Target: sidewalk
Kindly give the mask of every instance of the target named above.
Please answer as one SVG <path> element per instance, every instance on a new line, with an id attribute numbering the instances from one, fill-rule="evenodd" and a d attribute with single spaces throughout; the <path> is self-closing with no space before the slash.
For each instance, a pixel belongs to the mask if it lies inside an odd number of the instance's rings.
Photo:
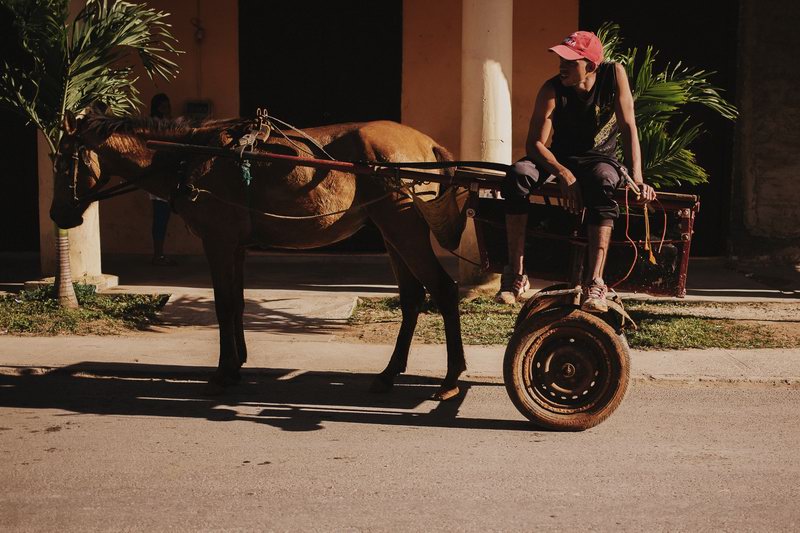
<path id="1" fill-rule="evenodd" d="M 372 374 L 383 369 L 391 353 L 392 346 L 343 343 L 336 333 L 348 317 L 358 296 L 387 296 L 397 291 L 385 256 L 302 256 L 283 254 L 262 254 L 247 258 L 245 324 L 249 353 L 248 370 L 288 373 L 311 371 L 341 371 Z M 153 331 L 114 337 L 22 337 L 0 336 L 0 366 L 13 373 L 20 367 L 71 368 L 89 372 L 105 365 L 132 370 L 138 365 L 154 365 L 169 371 L 205 373 L 216 366 L 218 343 L 210 279 L 203 258 L 179 258 L 179 265 L 171 267 L 152 267 L 144 256 L 104 258 L 104 270 L 119 276 L 121 285 L 109 292 L 152 292 L 173 294 L 163 313 L 163 325 Z M 632 375 L 635 379 L 693 381 L 751 382 L 800 385 L 800 353 L 796 350 L 714 350 L 632 351 Z M 690 265 L 688 299 L 719 301 L 775 301 L 800 303 L 800 274 L 732 270 L 719 260 L 696 260 Z M 501 381 L 504 346 L 467 346 L 468 371 L 465 377 Z M 413 345 L 408 370 L 412 374 L 441 377 L 445 373 L 445 351 L 443 345 Z M 0 281 L 0 288 L 13 289 L 25 274 L 25 266 L 19 266 L 16 275 Z M 445 266 L 451 271 L 457 265 L 448 259 Z"/>

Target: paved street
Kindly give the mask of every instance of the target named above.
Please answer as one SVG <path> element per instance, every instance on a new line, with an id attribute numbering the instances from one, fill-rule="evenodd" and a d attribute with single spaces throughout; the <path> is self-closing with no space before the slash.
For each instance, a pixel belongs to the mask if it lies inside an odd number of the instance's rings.
<path id="1" fill-rule="evenodd" d="M 0 527 L 17 530 L 163 529 L 392 530 L 523 530 L 588 529 L 611 530 L 796 530 L 800 524 L 800 457 L 797 453 L 797 429 L 800 424 L 800 391 L 796 386 L 635 381 L 620 409 L 605 423 L 587 432 L 572 434 L 535 431 L 516 413 L 498 379 L 473 380 L 460 402 L 437 404 L 426 400 L 436 383 L 423 377 L 407 377 L 389 397 L 365 394 L 368 376 L 350 373 L 247 373 L 247 382 L 229 396 L 215 401 L 200 396 L 199 376 L 189 369 L 118 366 L 92 372 L 92 365 L 76 365 L 51 374 L 6 371 L 0 378 L 0 454 Z"/>
<path id="2" fill-rule="evenodd" d="M 795 350 L 738 350 L 632 351 L 632 385 L 620 408 L 604 423 L 582 434 L 537 431 L 514 409 L 501 382 L 503 346 L 467 346 L 466 391 L 454 401 L 440 404 L 428 401 L 445 369 L 444 346 L 413 345 L 408 372 L 391 395 L 368 394 L 370 375 L 384 368 L 391 346 L 344 343 L 337 334 L 357 295 L 392 293 L 392 284 L 377 261 L 331 278 L 330 267 L 269 267 L 256 262 L 247 293 L 246 332 L 250 354 L 243 384 L 217 399 L 202 396 L 203 381 L 216 363 L 217 337 L 205 271 L 187 263 L 157 279 L 118 267 L 123 285 L 115 291 L 170 292 L 173 296 L 164 312 L 164 324 L 152 331 L 114 337 L 0 337 L 0 530 L 367 530 L 371 531 L 444 530 L 797 530 L 800 525 L 800 431 L 800 354 Z M 695 277 L 694 297 L 735 298 L 776 298 L 792 302 L 797 290 L 776 289 L 740 274 L 708 270 L 708 284 Z"/>

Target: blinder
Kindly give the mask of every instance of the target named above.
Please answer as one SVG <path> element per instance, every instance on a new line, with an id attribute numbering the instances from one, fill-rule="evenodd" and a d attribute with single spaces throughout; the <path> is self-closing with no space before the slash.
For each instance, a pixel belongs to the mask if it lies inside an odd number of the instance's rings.
<path id="1" fill-rule="evenodd" d="M 67 170 L 70 180 L 68 185 L 72 198 L 72 204 L 76 207 L 84 203 L 92 203 L 93 199 L 110 180 L 110 174 L 103 175 L 102 173 L 93 186 L 81 197 L 78 196 L 77 185 L 81 162 L 87 170 L 92 171 L 92 166 L 93 162 L 89 151 L 85 145 L 77 143 L 76 147 L 69 156 L 69 166 Z M 63 153 L 58 155 L 63 158 Z"/>

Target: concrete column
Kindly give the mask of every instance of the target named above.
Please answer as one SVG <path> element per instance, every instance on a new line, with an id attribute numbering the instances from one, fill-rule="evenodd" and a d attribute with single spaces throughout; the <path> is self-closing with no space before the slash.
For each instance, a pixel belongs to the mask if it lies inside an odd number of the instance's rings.
<path id="1" fill-rule="evenodd" d="M 512 143 L 511 94 L 512 76 L 513 0 L 462 0 L 462 115 L 460 160 L 480 160 L 511 163 Z M 473 222 L 469 220 L 463 236 L 459 252 L 463 256 L 476 261 L 479 257 Z M 462 284 L 474 284 L 487 281 L 478 268 L 466 262 L 460 261 L 459 277 Z"/>
<path id="2" fill-rule="evenodd" d="M 102 274 L 99 217 L 98 203 L 94 203 L 86 211 L 83 216 L 84 221 L 82 225 L 69 231 L 71 271 L 73 281 L 95 285 L 100 289 L 117 285 L 118 277 Z M 47 277 L 54 276 L 57 266 L 55 226 L 49 216 L 49 211 L 53 195 L 53 170 L 47 143 L 40 131 L 38 139 L 39 223 L 40 221 L 40 261 L 42 274 Z"/>

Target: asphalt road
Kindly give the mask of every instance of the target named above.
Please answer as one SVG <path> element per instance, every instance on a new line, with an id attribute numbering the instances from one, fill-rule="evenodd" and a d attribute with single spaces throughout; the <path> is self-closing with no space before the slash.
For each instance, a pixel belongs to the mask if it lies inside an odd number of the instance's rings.
<path id="1" fill-rule="evenodd" d="M 404 377 L 391 396 L 365 394 L 369 377 L 349 373 L 247 374 L 246 382 L 228 397 L 211 400 L 200 395 L 202 376 L 171 374 L 167 380 L 158 371 L 120 372 L 111 367 L 101 372 L 5 372 L 0 378 L 0 528 L 6 530 L 366 530 L 371 531 L 492 530 L 798 530 L 800 526 L 800 439 L 800 390 L 796 385 L 654 382 L 636 380 L 618 411 L 606 423 L 584 433 L 555 433 L 533 430 L 513 408 L 501 383 L 473 381 L 459 401 L 439 404 L 426 400 L 437 384 L 426 378 Z"/>

